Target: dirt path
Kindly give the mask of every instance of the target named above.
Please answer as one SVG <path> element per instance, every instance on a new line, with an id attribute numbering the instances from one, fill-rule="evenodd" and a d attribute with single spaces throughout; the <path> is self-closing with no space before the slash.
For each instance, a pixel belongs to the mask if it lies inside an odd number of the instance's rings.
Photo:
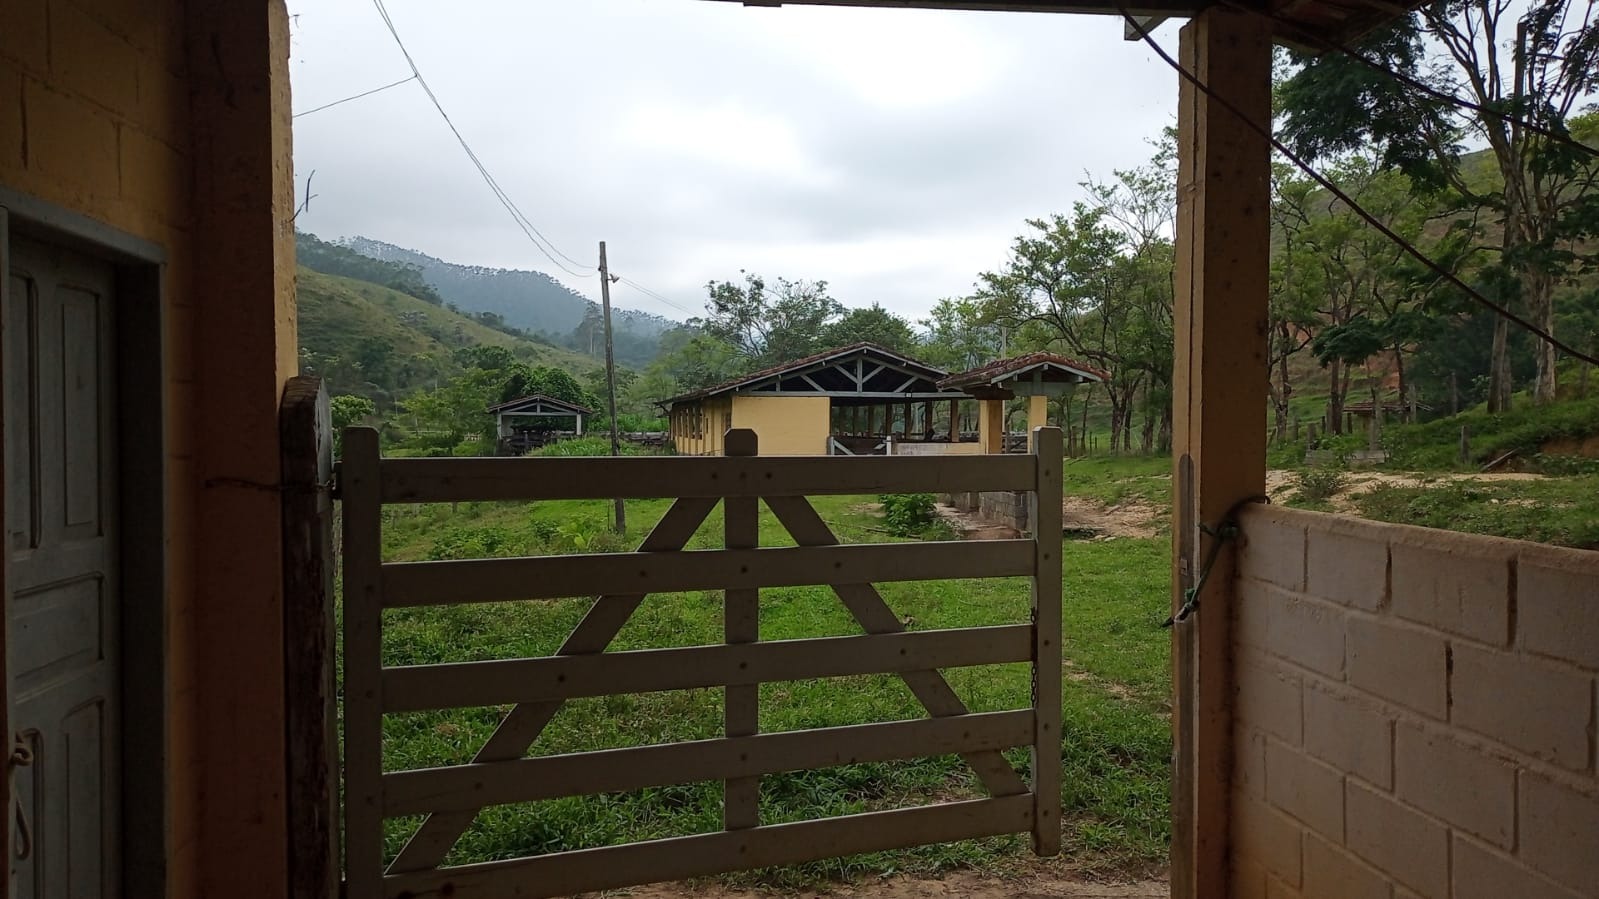
<path id="1" fill-rule="evenodd" d="M 939 878 L 897 876 L 850 884 L 827 885 L 796 891 L 743 890 L 714 886 L 668 884 L 604 893 L 604 897 L 635 897 L 639 899 L 773 899 L 777 897 L 804 899 L 939 899 L 958 897 L 962 899 L 1164 899 L 1170 895 L 1170 884 L 1164 879 L 1126 882 L 1082 880 L 1043 871 L 1029 871 L 1011 876 L 999 876 L 977 872 L 955 872 Z"/>
<path id="2" fill-rule="evenodd" d="M 1329 501 L 1333 508 L 1342 513 L 1353 513 L 1357 511 L 1355 501 L 1359 496 L 1371 492 L 1381 486 L 1416 487 L 1465 481 L 1482 482 L 1539 480 L 1544 475 L 1517 472 L 1457 473 L 1398 473 L 1367 471 L 1346 472 L 1344 486 Z M 1298 472 L 1283 470 L 1270 470 L 1267 474 L 1267 491 L 1275 503 L 1294 496 L 1298 488 Z"/>

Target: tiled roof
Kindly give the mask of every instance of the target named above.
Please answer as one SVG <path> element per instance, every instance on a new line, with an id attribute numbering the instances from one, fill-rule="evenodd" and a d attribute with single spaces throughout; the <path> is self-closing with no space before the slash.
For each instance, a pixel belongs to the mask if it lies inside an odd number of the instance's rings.
<path id="1" fill-rule="evenodd" d="M 594 410 L 544 394 L 533 394 L 497 404 L 488 408 L 486 412 L 493 413 L 508 409 L 523 404 L 538 401 L 565 409 L 573 413 L 586 414 L 596 414 Z"/>
<path id="2" fill-rule="evenodd" d="M 924 369 L 928 378 L 935 381 L 946 376 L 947 372 L 910 357 L 869 341 L 864 341 L 853 344 L 826 350 L 750 373 L 722 383 L 660 401 L 665 404 L 701 399 L 735 390 L 761 380 L 802 368 L 837 357 L 846 356 L 862 350 L 870 350 L 905 365 Z"/>
<path id="3" fill-rule="evenodd" d="M 940 388 L 953 388 L 997 381 L 1008 375 L 1043 365 L 1065 369 L 1092 381 L 1104 381 L 1110 378 L 1110 373 L 1056 354 L 1045 352 L 1035 352 L 1030 354 L 1002 359 L 974 369 L 948 376 L 939 382 Z"/>

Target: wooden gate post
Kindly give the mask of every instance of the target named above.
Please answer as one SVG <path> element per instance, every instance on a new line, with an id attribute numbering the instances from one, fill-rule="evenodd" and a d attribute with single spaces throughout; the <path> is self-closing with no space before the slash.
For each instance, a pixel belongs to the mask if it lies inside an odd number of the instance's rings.
<path id="1" fill-rule="evenodd" d="M 759 638 L 759 589 L 726 589 L 724 601 L 724 641 L 729 644 L 758 642 Z M 754 497 L 725 497 L 724 502 L 724 544 L 727 549 L 753 549 L 759 544 L 759 500 Z M 724 828 L 730 830 L 759 827 L 759 776 L 728 779 L 724 784 Z M 724 702 L 724 730 L 727 737 L 753 736 L 759 730 L 759 685 L 726 686 Z M 724 440 L 725 455 L 729 457 L 752 457 L 758 454 L 758 434 L 750 429 L 733 429 L 726 432 Z"/>
<path id="2" fill-rule="evenodd" d="M 319 378 L 299 376 L 288 381 L 279 411 L 282 499 L 288 848 L 287 868 L 290 899 L 331 899 L 337 895 L 339 878 L 336 707 L 333 643 L 334 619 L 331 479 L 333 462 L 333 439 L 329 400 Z"/>
<path id="3" fill-rule="evenodd" d="M 1196 582 L 1213 538 L 1200 525 L 1217 526 L 1237 502 L 1265 493 L 1268 281 L 1270 186 L 1268 141 L 1222 104 L 1184 79 L 1180 79 L 1176 248 L 1174 395 L 1174 613 L 1185 601 L 1185 590 Z M 1175 899 L 1229 895 L 1228 849 L 1232 752 L 1231 601 L 1232 553 L 1222 552 L 1208 580 L 1202 608 L 1173 629 L 1175 775 L 1173 799 L 1172 894 Z M 1257 126 L 1271 126 L 1271 44 L 1268 19 L 1218 6 L 1198 13 L 1180 33 L 1180 64 Z"/>

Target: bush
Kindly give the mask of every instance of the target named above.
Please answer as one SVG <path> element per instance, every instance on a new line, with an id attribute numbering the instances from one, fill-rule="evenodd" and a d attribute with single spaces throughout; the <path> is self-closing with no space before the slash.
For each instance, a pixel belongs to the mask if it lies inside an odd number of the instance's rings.
<path id="1" fill-rule="evenodd" d="M 517 554 L 523 549 L 522 543 L 513 532 L 501 527 L 452 527 L 444 530 L 434 541 L 427 554 L 429 560 L 459 560 Z"/>
<path id="2" fill-rule="evenodd" d="M 882 495 L 880 499 L 884 509 L 884 519 L 888 530 L 895 535 L 905 537 L 918 537 L 938 519 L 936 514 L 934 496 L 929 493 Z"/>
<path id="3" fill-rule="evenodd" d="M 1324 501 L 1338 493 L 1345 484 L 1345 474 L 1341 470 L 1325 467 L 1306 470 L 1299 474 L 1299 482 L 1298 497 L 1303 500 L 1314 501 Z"/>

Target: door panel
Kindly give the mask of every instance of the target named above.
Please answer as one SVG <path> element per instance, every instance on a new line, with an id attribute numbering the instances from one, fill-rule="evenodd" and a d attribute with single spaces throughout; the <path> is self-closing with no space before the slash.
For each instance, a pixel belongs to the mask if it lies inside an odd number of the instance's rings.
<path id="1" fill-rule="evenodd" d="M 33 763 L 15 772 L 20 829 L 30 838 L 11 847 L 14 896 L 25 898 L 103 899 L 120 895 L 120 669 L 114 475 L 116 463 L 113 366 L 113 271 L 109 265 L 61 248 L 16 239 L 11 248 L 4 365 L 7 496 L 7 669 L 11 687 L 13 731 L 32 749 Z"/>

